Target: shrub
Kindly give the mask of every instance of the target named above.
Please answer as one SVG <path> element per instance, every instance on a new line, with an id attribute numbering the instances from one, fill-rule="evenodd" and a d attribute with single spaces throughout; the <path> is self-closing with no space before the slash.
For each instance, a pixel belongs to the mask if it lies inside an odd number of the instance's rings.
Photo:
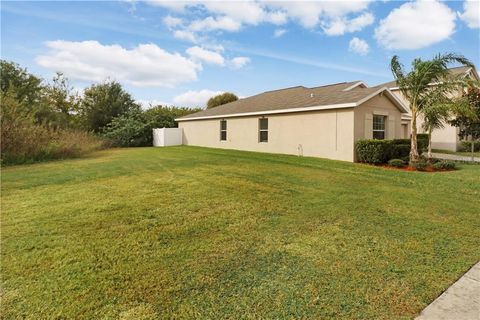
<path id="1" fill-rule="evenodd" d="M 68 130 L 55 130 L 36 124 L 32 113 L 25 112 L 17 100 L 13 98 L 10 94 L 2 95 L 1 122 L 1 164 L 19 164 L 60 158 L 77 157 L 103 147 L 104 141 L 87 132 Z"/>
<path id="2" fill-rule="evenodd" d="M 417 134 L 417 147 L 418 151 L 420 154 L 428 149 L 428 134 Z"/>
<path id="3" fill-rule="evenodd" d="M 406 166 L 406 163 L 401 159 L 392 159 L 388 161 L 388 163 L 389 165 L 394 167 L 401 168 Z"/>
<path id="4" fill-rule="evenodd" d="M 433 164 L 432 167 L 436 170 L 453 170 L 457 167 L 456 166 L 455 162 L 443 160 L 441 161 L 439 161 Z"/>
<path id="5" fill-rule="evenodd" d="M 462 141 L 461 144 L 460 151 L 469 152 L 471 152 L 471 146 L 472 142 L 470 141 Z M 475 152 L 479 152 L 480 150 L 480 141 L 475 141 L 474 146 L 474 150 Z"/>
<path id="6" fill-rule="evenodd" d="M 406 140 L 409 142 L 406 144 L 400 144 L 395 141 L 397 140 L 393 140 L 392 142 L 390 158 L 395 159 L 409 158 L 410 148 L 409 140 Z"/>
<path id="7" fill-rule="evenodd" d="M 414 168 L 419 171 L 424 171 L 426 170 L 428 165 L 426 161 L 423 159 L 421 159 L 417 161 L 412 163 L 411 166 Z"/>
<path id="8" fill-rule="evenodd" d="M 380 164 L 385 163 L 389 160 L 391 152 L 392 147 L 392 142 L 388 140 L 380 140 L 371 139 L 367 140 L 359 140 L 355 146 L 358 159 L 361 162 L 373 164 Z"/>

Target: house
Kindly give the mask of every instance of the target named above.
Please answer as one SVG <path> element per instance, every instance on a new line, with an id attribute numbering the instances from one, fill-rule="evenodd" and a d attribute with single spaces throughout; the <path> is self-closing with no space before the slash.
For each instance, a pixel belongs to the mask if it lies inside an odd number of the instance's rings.
<path id="1" fill-rule="evenodd" d="M 458 134 L 459 132 L 459 128 L 452 126 L 446 122 L 443 129 L 437 129 L 432 132 L 432 147 L 435 149 L 442 149 L 446 150 L 457 151 L 461 144 Z M 449 71 L 452 75 L 479 81 L 480 79 L 475 67 L 457 67 L 449 69 Z M 396 81 L 392 81 L 378 85 L 377 87 L 386 87 L 400 100 L 409 108 L 409 102 L 404 97 L 400 91 Z M 417 119 L 417 129 L 418 133 L 426 133 L 426 132 L 423 126 L 424 121 L 420 113 Z M 411 118 L 410 113 L 402 115 L 406 125 L 405 129 L 410 133 L 410 126 L 409 119 Z M 458 95 L 463 94 L 459 90 Z"/>
<path id="2" fill-rule="evenodd" d="M 355 162 L 354 144 L 357 140 L 370 138 L 385 139 L 404 138 L 408 132 L 403 128 L 404 116 L 408 116 L 408 109 L 403 102 L 386 87 L 378 87 L 370 88 L 361 81 L 334 84 L 311 88 L 300 86 L 266 92 L 239 100 L 214 108 L 205 110 L 176 119 L 183 130 L 183 144 L 198 146 L 311 156 Z"/>

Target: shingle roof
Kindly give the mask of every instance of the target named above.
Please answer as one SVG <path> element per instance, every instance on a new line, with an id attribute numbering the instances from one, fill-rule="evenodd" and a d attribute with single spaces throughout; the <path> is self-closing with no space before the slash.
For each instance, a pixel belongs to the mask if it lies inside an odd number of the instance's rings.
<path id="1" fill-rule="evenodd" d="M 244 113 L 261 112 L 270 112 L 276 110 L 291 110 L 294 112 L 298 109 L 320 106 L 329 106 L 349 104 L 353 104 L 358 102 L 379 90 L 379 88 L 365 88 L 357 86 L 352 89 L 343 91 L 359 83 L 359 81 L 354 82 L 346 82 L 310 88 L 300 86 L 270 91 L 242 99 L 223 105 L 214 108 L 208 109 L 179 118 L 178 120 L 187 120 L 192 118 L 221 116 L 224 115 L 240 115 Z"/>
<path id="2" fill-rule="evenodd" d="M 460 67 L 449 68 L 449 72 L 454 76 L 463 75 L 463 74 L 467 74 L 467 72 L 471 70 L 471 67 L 462 66 Z M 397 88 L 398 86 L 397 82 L 395 80 L 393 81 L 392 81 L 380 84 L 374 87 L 380 88 L 378 87 L 386 87 L 390 89 L 393 88 Z"/>

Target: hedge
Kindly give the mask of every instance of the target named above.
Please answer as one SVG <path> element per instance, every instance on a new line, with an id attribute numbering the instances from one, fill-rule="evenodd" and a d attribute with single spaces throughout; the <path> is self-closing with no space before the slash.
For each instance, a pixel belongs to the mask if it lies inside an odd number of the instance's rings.
<path id="1" fill-rule="evenodd" d="M 392 159 L 408 159 L 410 151 L 410 139 L 379 140 L 373 139 L 366 139 L 357 141 L 355 148 L 359 162 L 378 164 L 386 163 Z M 417 137 L 417 146 L 420 153 L 428 148 L 428 135 L 420 134 Z"/>
<path id="2" fill-rule="evenodd" d="M 471 150 L 471 146 L 472 142 L 470 141 L 462 141 L 460 151 L 470 152 Z M 475 152 L 479 152 L 480 150 L 480 141 L 475 141 L 474 146 L 474 150 Z"/>

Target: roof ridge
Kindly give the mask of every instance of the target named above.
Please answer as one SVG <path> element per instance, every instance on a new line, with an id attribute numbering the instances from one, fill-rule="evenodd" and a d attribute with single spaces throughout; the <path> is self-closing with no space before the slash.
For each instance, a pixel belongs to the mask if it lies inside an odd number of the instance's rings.
<path id="1" fill-rule="evenodd" d="M 267 93 L 272 92 L 286 90 L 296 88 L 306 88 L 306 87 L 299 85 L 298 86 L 294 86 L 278 89 L 265 91 L 262 93 Z M 260 94 L 262 94 L 261 92 Z M 258 93 L 257 95 L 259 95 Z"/>
<path id="2" fill-rule="evenodd" d="M 329 84 L 318 86 L 307 88 L 308 89 L 314 89 L 333 86 L 344 84 L 351 83 L 356 83 L 360 81 L 352 81 L 350 82 L 341 82 L 330 84 Z"/>

